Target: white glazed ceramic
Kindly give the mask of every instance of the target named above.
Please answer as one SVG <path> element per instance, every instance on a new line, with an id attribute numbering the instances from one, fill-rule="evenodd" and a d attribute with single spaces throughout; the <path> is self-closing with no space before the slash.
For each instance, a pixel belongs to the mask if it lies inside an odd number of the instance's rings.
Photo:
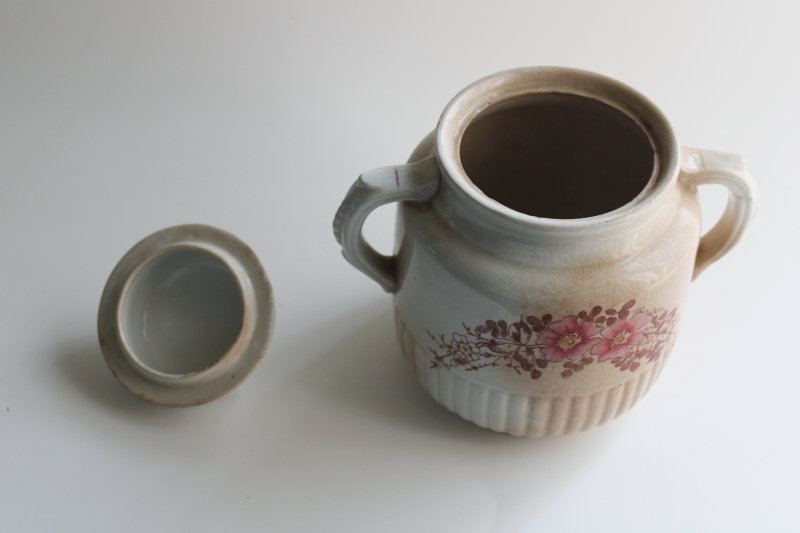
<path id="1" fill-rule="evenodd" d="M 275 311 L 271 285 L 255 254 L 249 247 L 230 233 L 208 226 L 192 224 L 172 227 L 157 232 L 140 241 L 120 260 L 108 280 L 101 299 L 98 321 L 98 334 L 104 356 L 114 376 L 135 395 L 156 404 L 174 407 L 186 407 L 209 402 L 231 391 L 249 375 L 266 352 L 273 331 Z"/>
<path id="2" fill-rule="evenodd" d="M 654 104 L 624 84 L 594 73 L 564 68 L 542 67 L 510 70 L 481 79 L 458 94 L 444 110 L 436 130 L 417 147 L 407 165 L 380 168 L 361 175 L 346 196 L 333 224 L 345 258 L 394 295 L 397 331 L 405 358 L 426 390 L 445 407 L 482 427 L 521 436 L 557 435 L 585 430 L 603 423 L 627 410 L 647 391 L 657 377 L 674 342 L 687 290 L 691 280 L 735 245 L 756 211 L 757 191 L 739 156 L 680 147 L 666 118 Z M 560 93 L 592 98 L 625 113 L 645 133 L 655 155 L 652 175 L 633 200 L 610 212 L 579 219 L 540 218 L 512 210 L 484 195 L 466 175 L 459 156 L 463 133 L 479 113 L 511 99 L 536 93 Z M 399 200 L 395 257 L 377 254 L 361 237 L 362 223 L 375 207 Z M 720 221 L 701 239 L 701 218 L 696 186 L 710 183 L 723 184 L 730 190 L 729 203 Z"/>

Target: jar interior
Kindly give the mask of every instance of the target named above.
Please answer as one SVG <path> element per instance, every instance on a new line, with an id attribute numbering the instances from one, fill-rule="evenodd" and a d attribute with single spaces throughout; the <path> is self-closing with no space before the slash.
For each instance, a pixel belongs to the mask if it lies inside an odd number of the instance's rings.
<path id="1" fill-rule="evenodd" d="M 633 201 L 648 185 L 655 169 L 655 152 L 649 136 L 634 120 L 620 110 L 592 98 L 562 93 L 538 93 L 510 99 L 490 107 L 476 116 L 467 127 L 460 142 L 460 156 L 462 167 L 472 183 L 488 197 L 511 209 L 532 216 L 556 219 L 576 219 L 596 216 L 613 211 Z"/>
<path id="2" fill-rule="evenodd" d="M 127 289 L 121 307 L 121 325 L 122 333 L 135 358 L 145 367 L 164 374 L 181 375 L 199 371 L 210 366 L 223 357 L 235 342 L 243 326 L 243 298 L 234 275 L 221 260 L 205 252 L 193 249 L 176 249 L 161 254 L 148 263 L 135 275 Z"/>

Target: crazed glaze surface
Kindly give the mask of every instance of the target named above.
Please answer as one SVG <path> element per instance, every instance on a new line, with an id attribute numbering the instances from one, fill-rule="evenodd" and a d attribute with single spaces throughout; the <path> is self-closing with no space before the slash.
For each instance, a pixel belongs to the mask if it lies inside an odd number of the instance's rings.
<path id="1" fill-rule="evenodd" d="M 444 406 L 481 426 L 516 435 L 555 435 L 588 429 L 624 412 L 649 388 L 666 360 L 676 335 L 682 306 L 691 279 L 735 244 L 755 211 L 756 189 L 737 156 L 679 148 L 667 121 L 654 105 L 630 88 L 607 78 L 582 71 L 547 67 L 511 70 L 482 79 L 463 91 L 446 107 L 436 131 L 421 142 L 405 166 L 379 169 L 363 174 L 346 198 L 334 224 L 346 258 L 394 294 L 398 334 L 405 357 L 423 386 Z M 644 190 L 631 202 L 611 212 L 591 218 L 566 220 L 544 219 L 518 213 L 483 195 L 468 179 L 458 159 L 459 140 L 471 119 L 496 102 L 539 90 L 563 92 L 596 98 L 629 114 L 651 138 L 657 157 L 653 175 Z M 397 211 L 396 257 L 388 258 L 375 253 L 360 237 L 361 223 L 373 206 L 404 199 Z M 719 223 L 701 240 L 701 218 L 695 186 L 700 183 L 725 183 L 732 191 L 728 208 Z"/>

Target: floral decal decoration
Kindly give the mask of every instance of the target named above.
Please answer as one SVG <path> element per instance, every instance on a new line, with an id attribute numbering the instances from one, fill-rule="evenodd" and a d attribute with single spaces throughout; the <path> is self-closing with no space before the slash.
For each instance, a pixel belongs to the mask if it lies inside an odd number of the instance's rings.
<path id="1" fill-rule="evenodd" d="M 520 317 L 520 321 L 509 324 L 503 320 L 497 321 L 489 320 L 472 328 L 463 324 L 464 332 L 454 332 L 449 342 L 442 333 L 438 338 L 429 332 L 438 349 L 429 349 L 433 355 L 432 368 L 466 367 L 469 372 L 491 367 L 507 366 L 521 375 L 525 373 L 535 380 L 541 378 L 544 371 L 560 370 L 561 377 L 565 380 L 593 363 L 610 363 L 621 371 L 635 371 L 644 363 L 653 362 L 669 351 L 677 333 L 677 310 L 633 308 L 636 302 L 633 298 L 618 310 L 611 308 L 605 310 L 600 306 L 553 321 L 552 315 Z"/>

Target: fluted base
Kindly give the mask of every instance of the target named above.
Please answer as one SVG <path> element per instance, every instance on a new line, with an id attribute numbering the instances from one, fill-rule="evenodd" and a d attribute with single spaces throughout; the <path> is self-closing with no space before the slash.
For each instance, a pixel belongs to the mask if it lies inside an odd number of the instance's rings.
<path id="1" fill-rule="evenodd" d="M 660 373 L 666 357 L 662 357 L 626 381 L 610 388 L 585 395 L 561 397 L 540 397 L 511 394 L 475 383 L 446 368 L 431 368 L 428 353 L 415 340 L 396 313 L 397 333 L 404 357 L 416 377 L 435 400 L 463 418 L 481 427 L 517 436 L 541 437 L 562 435 L 586 430 L 600 425 L 620 415 L 634 405 L 649 389 Z"/>

